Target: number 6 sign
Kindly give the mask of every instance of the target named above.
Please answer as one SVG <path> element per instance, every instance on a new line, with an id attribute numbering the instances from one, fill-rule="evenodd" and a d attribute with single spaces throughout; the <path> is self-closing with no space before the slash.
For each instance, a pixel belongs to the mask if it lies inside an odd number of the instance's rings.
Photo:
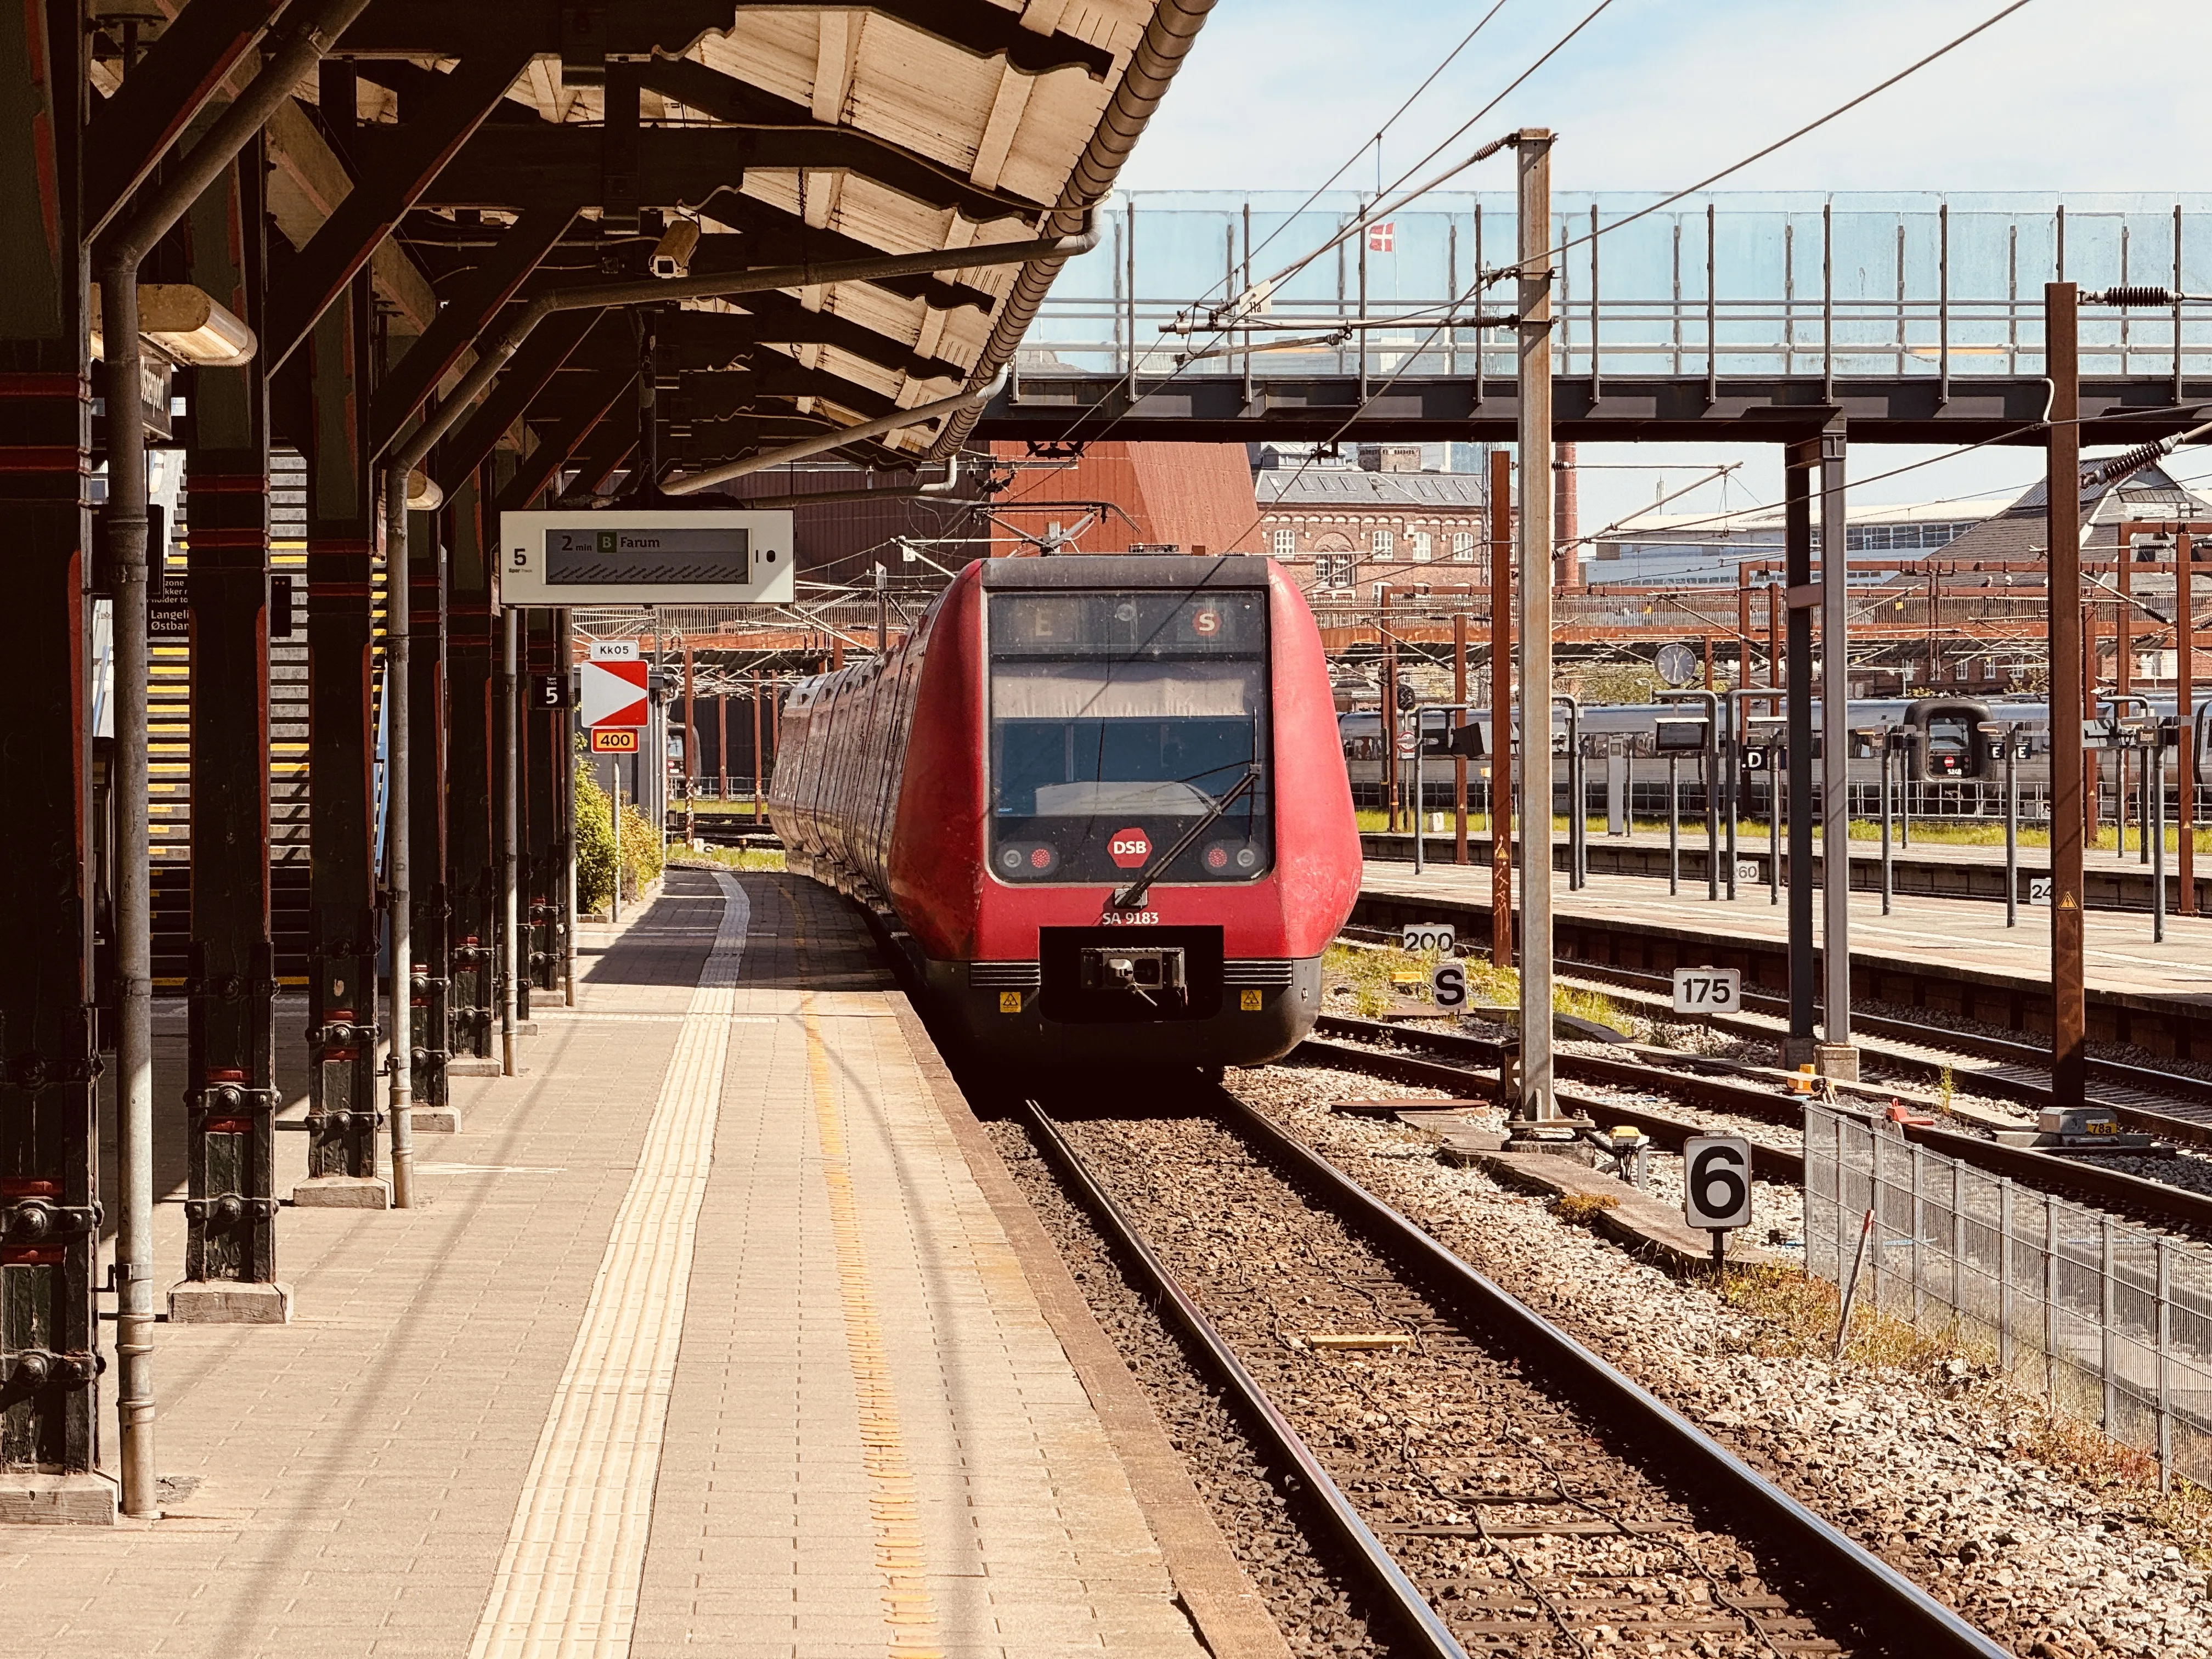
<path id="1" fill-rule="evenodd" d="M 1685 1141 L 1685 1219 L 1689 1227 L 1717 1232 L 1748 1227 L 1752 1219 L 1751 1188 L 1751 1149 L 1747 1139 L 1733 1136 L 1696 1136 Z"/>

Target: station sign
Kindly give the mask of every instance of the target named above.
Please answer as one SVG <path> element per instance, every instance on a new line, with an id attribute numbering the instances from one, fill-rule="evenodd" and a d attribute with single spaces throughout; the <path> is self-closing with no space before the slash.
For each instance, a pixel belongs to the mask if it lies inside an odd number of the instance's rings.
<path id="1" fill-rule="evenodd" d="M 735 509 L 617 509 L 503 513 L 501 516 L 500 589 L 502 604 L 524 606 L 789 603 L 795 593 L 793 516 L 791 512 Z"/>

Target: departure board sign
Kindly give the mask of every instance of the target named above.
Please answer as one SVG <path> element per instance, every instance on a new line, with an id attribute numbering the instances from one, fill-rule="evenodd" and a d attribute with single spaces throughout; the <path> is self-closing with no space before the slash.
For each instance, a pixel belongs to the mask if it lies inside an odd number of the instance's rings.
<path id="1" fill-rule="evenodd" d="M 502 603 L 523 606 L 787 603 L 793 596 L 793 534 L 791 512 L 720 509 L 635 510 L 612 509 L 510 513 L 501 514 L 501 587 Z"/>

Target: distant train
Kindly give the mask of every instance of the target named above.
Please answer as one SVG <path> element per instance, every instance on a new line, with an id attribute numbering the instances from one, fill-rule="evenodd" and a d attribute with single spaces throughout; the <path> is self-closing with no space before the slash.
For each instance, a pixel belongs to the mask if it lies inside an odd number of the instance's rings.
<path id="1" fill-rule="evenodd" d="M 787 700 L 768 808 L 792 868 L 849 893 L 880 914 L 957 1042 L 975 1053 L 1035 1069 L 1262 1064 L 1297 1045 L 1320 1012 L 1321 958 L 1358 896 L 1360 855 L 1319 629 L 1297 588 L 1271 560 L 1252 556 L 1051 556 L 971 562 L 889 655 L 804 682 Z"/>
<path id="2" fill-rule="evenodd" d="M 2048 702 L 2039 698 L 1929 697 L 1853 701 L 1847 710 L 1852 738 L 1848 776 L 1856 802 L 1879 802 L 1883 733 L 1891 733 L 1890 778 L 1920 811 L 1972 814 L 2001 811 L 2008 743 L 2013 747 L 2015 782 L 2026 799 L 2039 799 L 2049 785 L 2050 724 Z M 1639 811 L 1664 794 L 1667 757 L 1675 757 L 1686 785 L 1702 788 L 1702 767 L 1710 748 L 1734 764 L 1739 799 L 1749 807 L 1764 802 L 1769 775 L 1785 763 L 1786 699 L 1755 690 L 1734 700 L 1738 742 L 1730 756 L 1725 731 L 1708 738 L 1702 701 L 1580 707 L 1572 719 L 1587 791 L 1602 784 L 1602 770 L 1586 763 L 1616 756 L 1628 762 L 1628 785 Z M 1413 761 L 1403 750 L 1415 715 L 1401 712 L 1387 730 L 1379 713 L 1340 714 L 1338 728 L 1354 801 L 1372 807 L 1386 802 L 1389 744 L 1401 746 L 1397 774 L 1401 800 L 1410 805 Z M 2093 750 L 2133 745 L 2135 728 L 2153 719 L 2166 723 L 2166 777 L 2173 787 L 2176 699 L 2171 693 L 2100 696 L 2100 719 L 2084 725 Z M 1455 715 L 1428 708 L 1419 712 L 1422 793 L 1429 811 L 1449 806 L 1454 793 Z M 1486 710 L 1468 714 L 1455 750 L 1476 763 L 1471 797 L 1483 798 L 1492 720 Z M 2195 775 L 2201 781 L 2212 757 L 2212 708 L 2197 708 L 2192 714 Z M 1570 719 L 1563 706 L 1553 710 L 1552 744 L 1558 755 L 1568 750 Z M 1555 811 L 1566 811 L 1573 786 L 1567 766 L 1554 769 Z M 1825 780 L 1818 701 L 1814 701 L 1813 766 L 1816 787 Z M 2127 763 L 2132 776 L 2141 760 L 2130 752 Z"/>

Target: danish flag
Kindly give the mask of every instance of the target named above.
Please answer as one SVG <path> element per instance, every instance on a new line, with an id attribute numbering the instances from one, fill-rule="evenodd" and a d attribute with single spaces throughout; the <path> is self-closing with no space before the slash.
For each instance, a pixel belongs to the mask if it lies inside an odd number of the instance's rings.
<path id="1" fill-rule="evenodd" d="M 1367 245 L 1369 252 L 1388 253 L 1395 252 L 1395 222 L 1380 222 L 1369 226 Z"/>

